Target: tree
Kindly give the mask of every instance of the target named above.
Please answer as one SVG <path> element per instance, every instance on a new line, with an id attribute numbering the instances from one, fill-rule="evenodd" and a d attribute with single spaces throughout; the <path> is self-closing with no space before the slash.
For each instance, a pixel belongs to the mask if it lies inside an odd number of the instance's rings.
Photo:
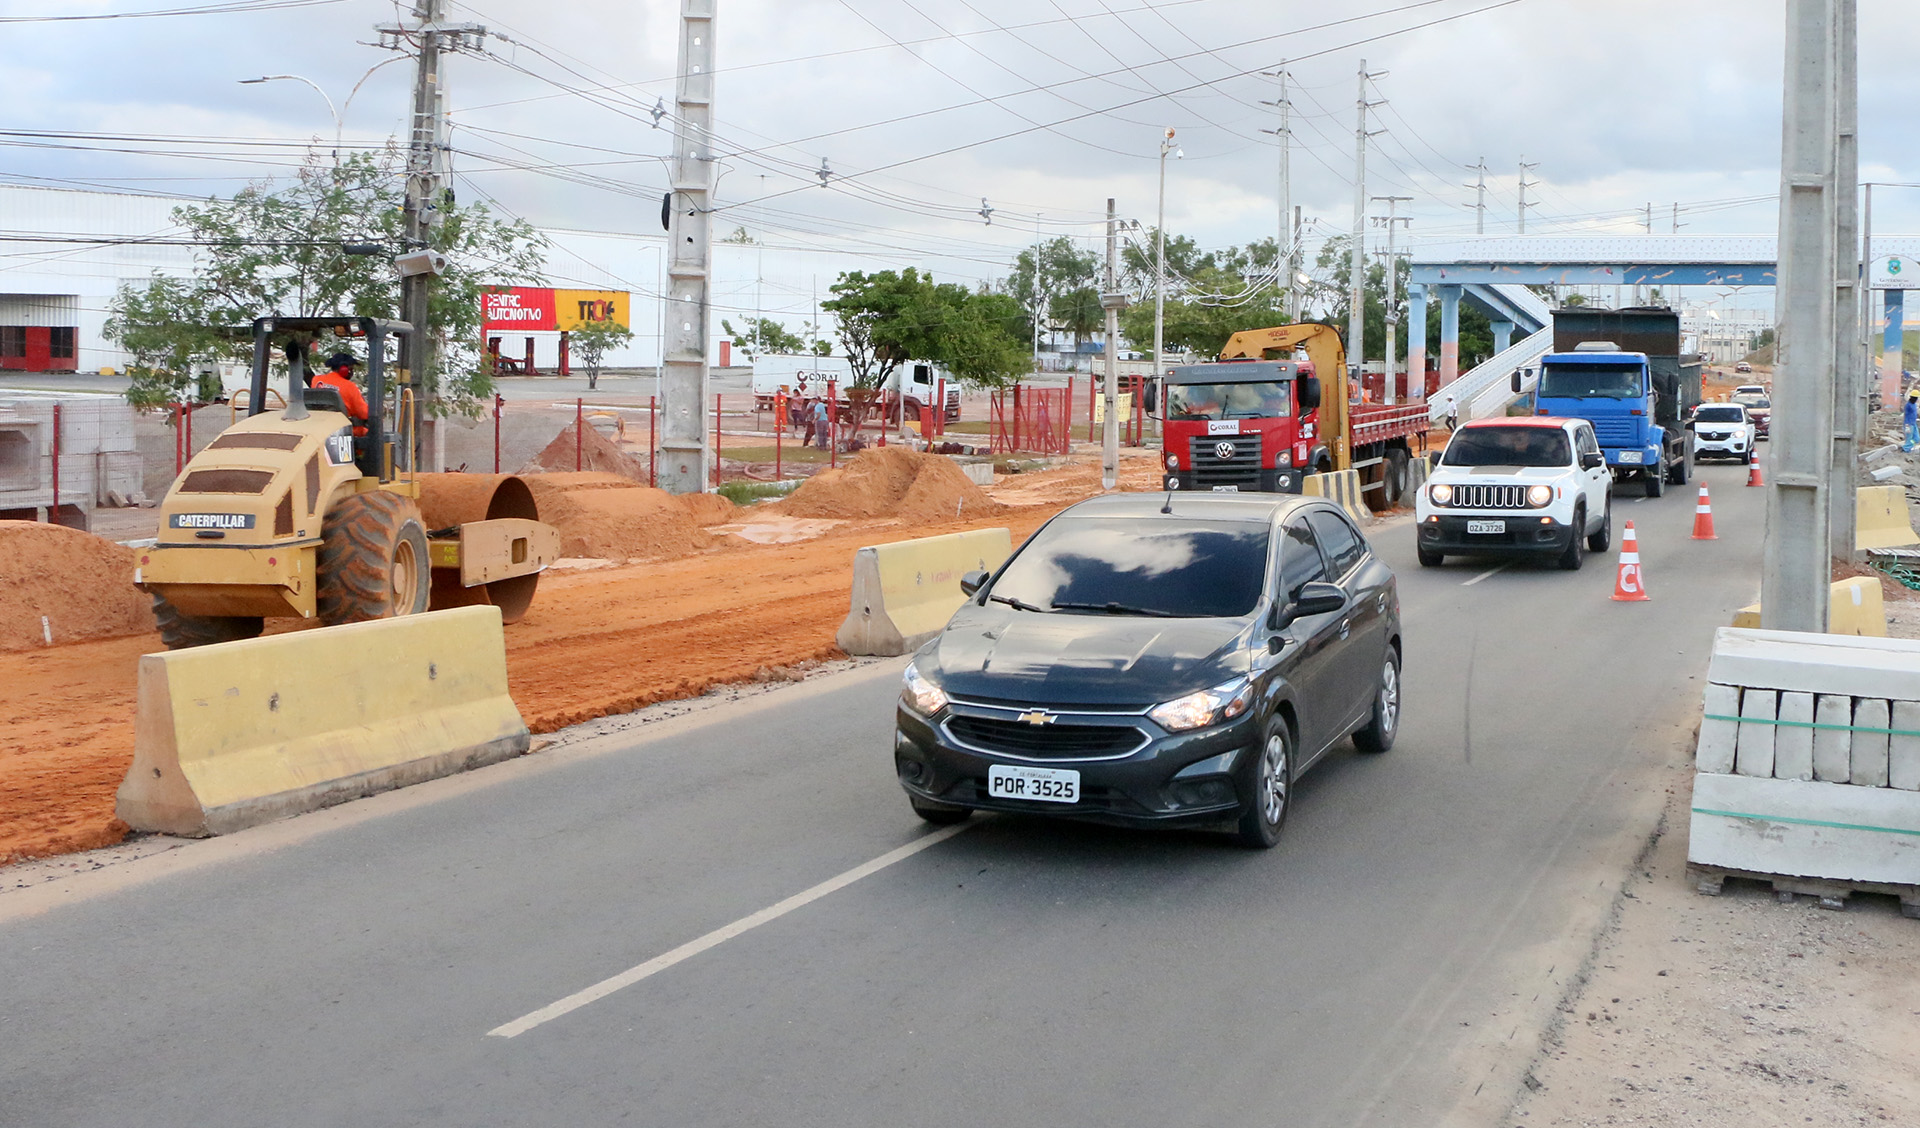
<path id="1" fill-rule="evenodd" d="M 831 288 L 833 296 L 821 306 L 837 316 L 841 340 L 854 375 L 854 388 L 868 390 L 883 386 L 897 366 L 912 359 L 927 360 L 947 366 L 959 378 L 978 384 L 998 385 L 1014 379 L 1029 368 L 1023 342 L 1008 331 L 1009 320 L 1017 315 L 1017 300 L 1007 293 L 976 293 L 956 284 L 938 284 L 912 267 L 903 271 L 857 272 L 843 273 Z"/>
<path id="2" fill-rule="evenodd" d="M 202 250 L 188 278 L 155 275 L 143 284 L 124 283 L 110 306 L 104 332 L 133 354 L 128 401 L 141 408 L 185 398 L 195 363 L 250 359 L 252 318 L 266 315 L 398 317 L 399 287 L 391 259 L 405 247 L 402 190 L 405 181 L 403 155 L 391 146 L 381 152 L 350 155 L 337 164 L 311 159 L 288 185 L 252 184 L 228 199 L 175 208 L 173 219 Z M 490 364 L 479 348 L 482 289 L 492 286 L 540 283 L 546 242 L 527 222 L 496 219 L 483 205 L 456 206 L 450 192 L 440 202 L 428 244 L 448 256 L 449 265 L 431 287 L 427 332 L 439 339 L 434 370 L 416 375 L 429 394 L 441 397 L 444 408 L 472 415 L 492 389 Z M 347 254 L 347 243 L 376 243 L 382 254 Z"/>
<path id="3" fill-rule="evenodd" d="M 764 354 L 802 354 L 806 352 L 806 342 L 801 336 L 786 329 L 783 323 L 764 317 L 748 317 L 743 319 L 744 332 L 735 329 L 728 320 L 722 319 L 722 330 L 734 340 L 734 346 L 751 361 Z"/>
<path id="4" fill-rule="evenodd" d="M 596 389 L 604 358 L 608 351 L 625 345 L 633 339 L 633 333 L 629 328 L 611 320 L 588 322 L 568 332 L 568 340 L 571 353 L 579 358 L 587 373 L 589 390 Z"/>
<path id="5" fill-rule="evenodd" d="M 1098 290 L 1090 286 L 1081 286 L 1055 298 L 1049 311 L 1050 320 L 1073 337 L 1077 353 L 1083 339 L 1099 331 L 1104 327 L 1105 315 Z"/>
<path id="6" fill-rule="evenodd" d="M 1050 240 L 1036 243 L 1022 250 L 1016 257 L 1013 270 L 1003 289 L 1016 299 L 1031 318 L 1038 317 L 1050 322 L 1055 305 L 1063 296 L 1076 290 L 1094 286 L 1100 261 L 1092 251 L 1080 249 L 1070 237 L 1060 236 Z M 1029 340 L 1033 327 L 1030 319 L 1023 328 Z"/>

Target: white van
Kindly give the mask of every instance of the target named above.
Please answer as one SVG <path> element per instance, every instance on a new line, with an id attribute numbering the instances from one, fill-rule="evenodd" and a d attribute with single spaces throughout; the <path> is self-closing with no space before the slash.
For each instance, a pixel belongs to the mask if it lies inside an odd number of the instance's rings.
<path id="1" fill-rule="evenodd" d="M 783 389 L 796 400 L 825 396 L 829 382 L 836 382 L 839 388 L 844 389 L 851 385 L 853 377 L 850 363 L 843 357 L 764 354 L 754 360 L 752 366 L 752 384 L 756 399 L 756 408 L 769 411 L 773 405 L 773 397 Z"/>
<path id="2" fill-rule="evenodd" d="M 900 408 L 893 397 L 904 395 L 904 421 L 912 422 L 922 418 L 922 410 L 936 402 L 942 380 L 945 388 L 944 421 L 954 422 L 960 419 L 960 383 L 942 366 L 926 361 L 909 361 L 898 365 L 889 376 L 885 386 L 889 395 L 886 401 L 890 419 Z"/>

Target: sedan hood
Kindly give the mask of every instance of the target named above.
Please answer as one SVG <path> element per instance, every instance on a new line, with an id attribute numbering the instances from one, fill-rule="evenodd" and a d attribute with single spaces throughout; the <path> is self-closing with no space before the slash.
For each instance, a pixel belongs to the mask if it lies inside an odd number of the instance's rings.
<path id="1" fill-rule="evenodd" d="M 1247 637 L 1257 619 L 1168 619 L 1122 615 L 1026 612 L 993 603 L 984 607 L 970 603 L 962 606 L 944 631 L 915 659 L 920 669 L 953 696 L 970 699 L 1046 705 L 1146 706 L 1227 681 L 1248 672 Z"/>

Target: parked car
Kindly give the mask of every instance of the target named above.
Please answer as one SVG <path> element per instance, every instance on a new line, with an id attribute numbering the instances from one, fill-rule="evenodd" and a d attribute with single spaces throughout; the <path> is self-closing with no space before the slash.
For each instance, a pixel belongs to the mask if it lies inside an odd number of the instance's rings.
<path id="1" fill-rule="evenodd" d="M 1601 552 L 1610 546 L 1610 505 L 1612 477 L 1589 420 L 1542 416 L 1477 420 L 1464 425 L 1452 437 L 1424 489 L 1416 496 L 1417 554 L 1421 566 L 1439 566 L 1447 555 L 1532 556 L 1554 561 L 1563 569 L 1578 570 L 1585 550 Z"/>
<path id="2" fill-rule="evenodd" d="M 1738 374 L 1752 373 L 1752 367 L 1750 363 L 1741 360 L 1734 365 L 1734 372 Z"/>
<path id="3" fill-rule="evenodd" d="M 1767 439 L 1770 434 L 1770 399 L 1763 398 L 1754 400 L 1750 400 L 1742 405 L 1746 407 L 1749 420 L 1753 427 L 1755 439 Z"/>
<path id="4" fill-rule="evenodd" d="M 1712 456 L 1734 458 L 1744 462 L 1752 455 L 1755 439 L 1754 426 L 1747 413 L 1747 407 L 1740 403 L 1710 403 L 1700 405 L 1690 423 L 1695 436 L 1695 454 L 1698 459 Z"/>
<path id="5" fill-rule="evenodd" d="M 1116 494 L 1080 502 L 1046 523 L 993 575 L 971 572 L 960 583 L 970 597 L 907 667 L 896 717 L 896 772 L 914 810 L 930 823 L 955 823 L 980 808 L 1134 825 L 1219 828 L 1254 848 L 1273 846 L 1291 807 L 1298 778 L 1349 735 L 1362 752 L 1384 752 L 1392 746 L 1400 721 L 1401 626 L 1396 577 L 1340 508 L 1318 498 L 1281 494 Z"/>

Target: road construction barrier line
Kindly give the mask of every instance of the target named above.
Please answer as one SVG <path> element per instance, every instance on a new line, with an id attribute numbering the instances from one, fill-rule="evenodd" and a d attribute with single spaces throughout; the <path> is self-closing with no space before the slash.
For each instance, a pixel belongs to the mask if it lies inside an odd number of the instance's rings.
<path id="1" fill-rule="evenodd" d="M 1011 530 L 997 527 L 859 548 L 855 553 L 849 614 L 836 634 L 837 646 L 850 655 L 890 656 L 910 653 L 939 632 L 966 597 L 959 588 L 960 577 L 971 570 L 993 571 L 1011 555 Z"/>
<path id="2" fill-rule="evenodd" d="M 1857 492 L 1855 547 L 1860 550 L 1906 546 L 1920 543 L 1920 537 L 1912 526 L 1908 503 L 1902 486 L 1860 487 Z"/>
<path id="3" fill-rule="evenodd" d="M 1371 516 L 1363 500 L 1359 471 L 1349 469 L 1308 475 L 1304 478 L 1302 492 L 1307 495 L 1323 497 L 1336 503 L 1357 521 L 1365 521 Z"/>
<path id="4" fill-rule="evenodd" d="M 476 606 L 147 655 L 139 660 L 135 757 L 117 796 L 116 813 L 135 829 L 196 836 L 222 833 L 523 754 L 530 745 L 530 733 L 508 694 L 501 612 L 493 606 Z"/>

